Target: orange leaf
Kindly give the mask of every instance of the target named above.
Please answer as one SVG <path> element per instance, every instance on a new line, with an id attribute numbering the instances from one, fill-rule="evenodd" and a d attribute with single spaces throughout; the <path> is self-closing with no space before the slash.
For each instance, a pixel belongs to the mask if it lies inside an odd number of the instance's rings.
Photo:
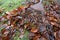
<path id="1" fill-rule="evenodd" d="M 37 28 L 32 28 L 31 31 L 32 32 L 36 33 L 38 30 Z"/>

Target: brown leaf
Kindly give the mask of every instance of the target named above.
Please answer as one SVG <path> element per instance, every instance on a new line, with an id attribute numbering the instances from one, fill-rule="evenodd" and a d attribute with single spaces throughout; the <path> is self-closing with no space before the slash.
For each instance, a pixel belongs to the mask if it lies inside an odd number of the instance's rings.
<path id="1" fill-rule="evenodd" d="M 57 22 L 57 19 L 53 18 L 55 17 L 50 17 L 50 20 L 53 21 Z"/>
<path id="2" fill-rule="evenodd" d="M 31 32 L 35 33 L 39 30 L 37 28 L 33 27 L 31 30 Z"/>

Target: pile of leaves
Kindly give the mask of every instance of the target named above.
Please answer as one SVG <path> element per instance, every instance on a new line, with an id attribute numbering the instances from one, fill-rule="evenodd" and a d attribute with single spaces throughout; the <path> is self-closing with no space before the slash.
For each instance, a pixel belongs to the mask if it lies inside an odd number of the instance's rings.
<path id="1" fill-rule="evenodd" d="M 12 10 L 14 11 L 6 12 L 6 14 L 2 16 L 0 16 L 0 29 L 1 27 L 0 32 L 0 40 L 60 40 L 60 5 L 57 3 L 52 1 L 48 1 L 48 5 L 47 3 L 46 5 L 47 2 L 43 3 L 45 10 L 45 12 L 43 13 L 40 11 L 34 10 L 31 8 L 27 6 L 31 6 L 30 5 L 26 6 L 21 6 L 16 9 Z"/>

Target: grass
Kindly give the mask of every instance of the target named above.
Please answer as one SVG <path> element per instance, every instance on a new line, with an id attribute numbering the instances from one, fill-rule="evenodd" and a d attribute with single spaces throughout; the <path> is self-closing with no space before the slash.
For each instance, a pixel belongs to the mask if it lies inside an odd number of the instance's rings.
<path id="1" fill-rule="evenodd" d="M 21 6 L 21 3 L 26 0 L 0 0 L 0 9 L 4 9 L 4 12 L 13 10 L 14 9 L 18 7 L 19 6 Z"/>

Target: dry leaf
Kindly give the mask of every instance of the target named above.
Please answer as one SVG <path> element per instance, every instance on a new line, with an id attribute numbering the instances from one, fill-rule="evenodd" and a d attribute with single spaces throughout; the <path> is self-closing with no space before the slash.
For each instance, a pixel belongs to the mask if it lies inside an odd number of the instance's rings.
<path id="1" fill-rule="evenodd" d="M 35 33 L 39 30 L 38 29 L 33 27 L 31 30 L 31 32 Z"/>

